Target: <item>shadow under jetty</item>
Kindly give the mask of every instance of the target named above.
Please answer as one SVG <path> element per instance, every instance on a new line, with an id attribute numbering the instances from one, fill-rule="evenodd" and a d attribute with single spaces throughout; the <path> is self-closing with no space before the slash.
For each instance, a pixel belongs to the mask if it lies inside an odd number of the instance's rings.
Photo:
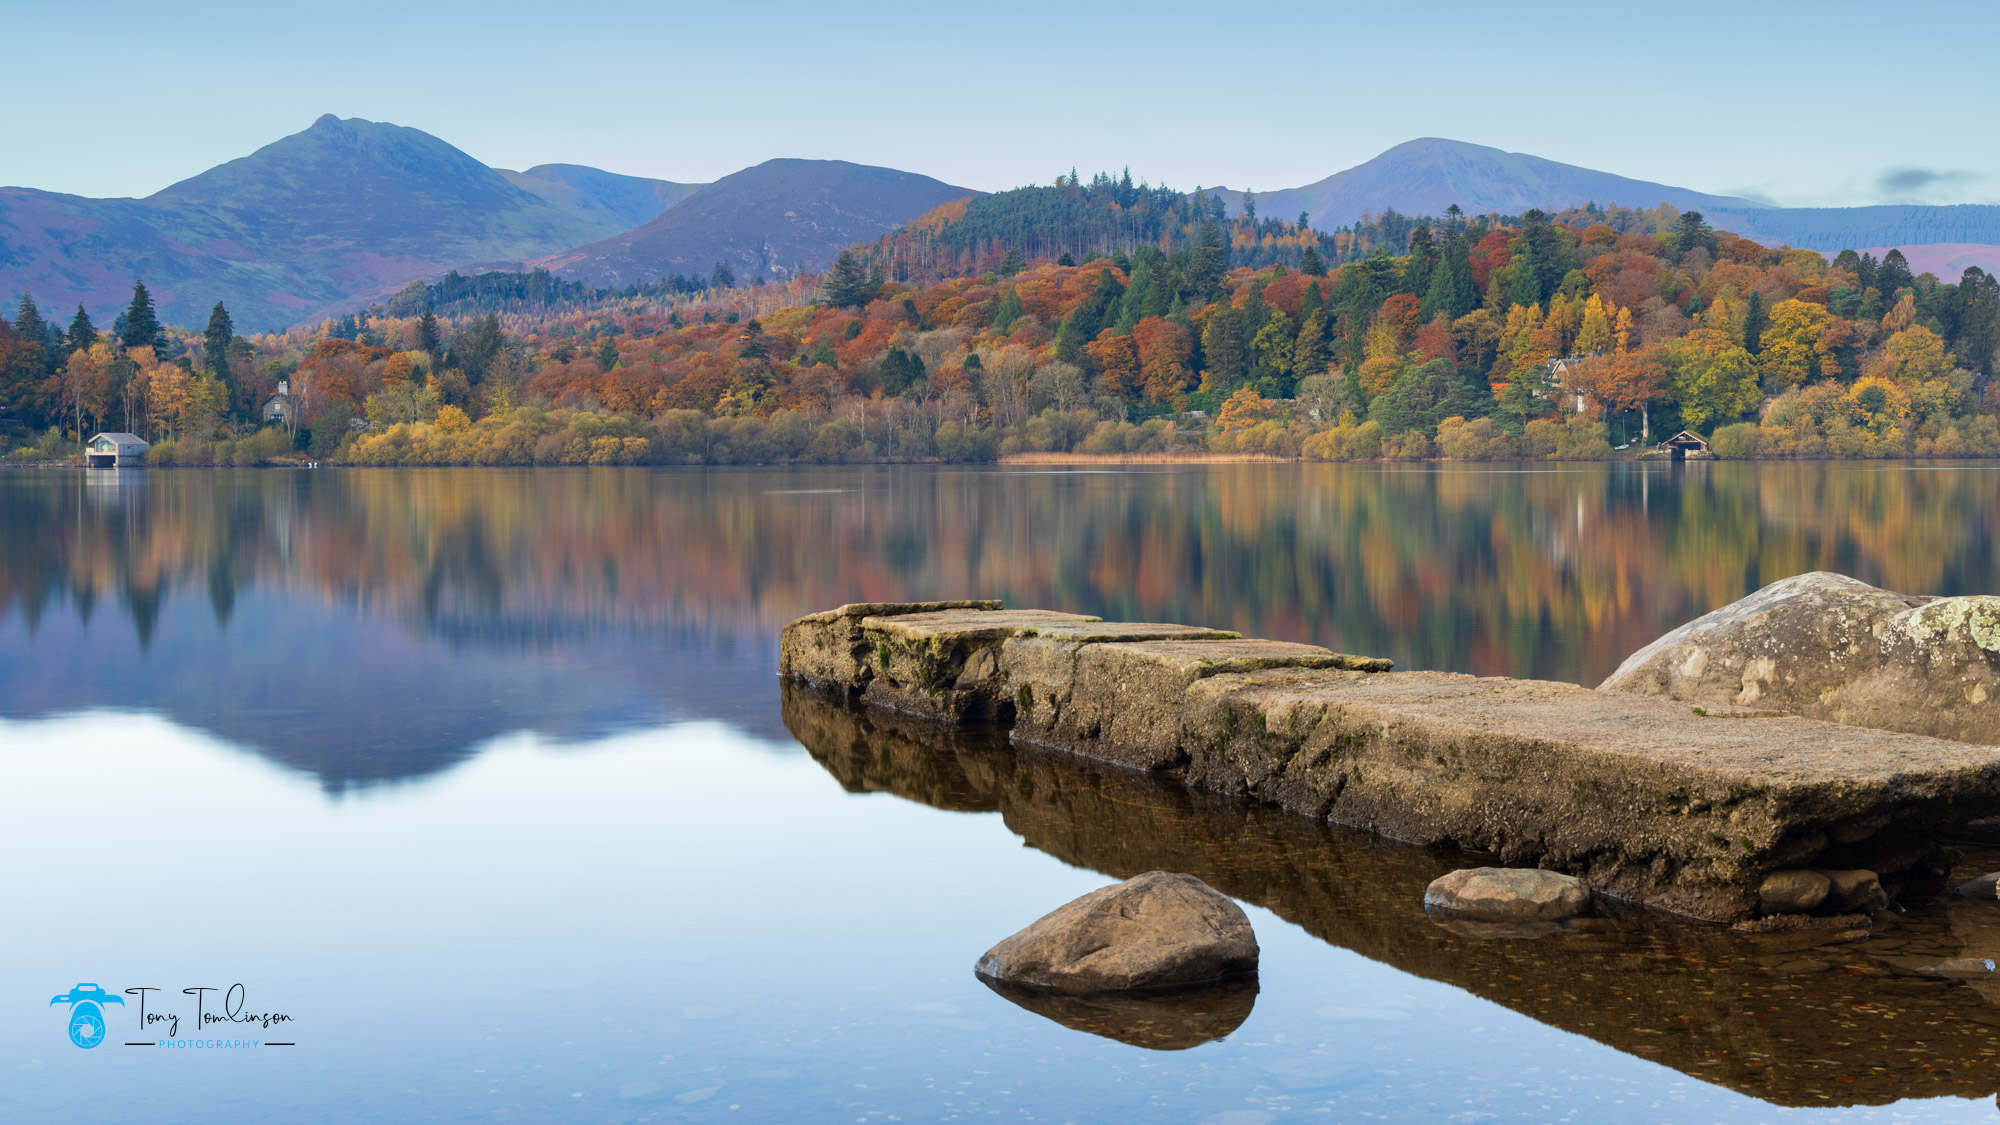
<path id="1" fill-rule="evenodd" d="M 883 792 L 951 811 L 996 812 L 1023 841 L 1057 858 L 1121 880 L 1153 869 L 1186 872 L 1235 898 L 1264 907 L 1328 942 L 1418 976 L 1447 983 L 1542 1022 L 1778 1105 L 1876 1105 L 1925 1096 L 1992 1097 L 2000 1087 L 2000 981 L 1987 959 L 2000 960 L 2000 904 L 1938 896 L 1874 915 L 1868 930 L 1752 934 L 1648 911 L 1616 909 L 1545 936 L 1509 939 L 1441 926 L 1424 912 L 1428 882 L 1454 868 L 1485 865 L 1491 858 L 1407 845 L 1239 798 L 1193 790 L 1144 772 L 1009 743 L 1004 729 L 947 725 L 880 710 L 858 710 L 804 686 L 783 686 L 785 724 L 822 766 L 850 792 Z M 1069 1026 L 1130 1042 L 1115 1030 L 1137 1026 L 1119 1012 L 1064 1012 L 1022 1004 Z M 2000 868 L 2000 851 L 1972 851 L 1953 877 Z"/>
<path id="2" fill-rule="evenodd" d="M 1259 990 L 1255 976 L 1180 989 L 1075 995 L 1004 982 L 981 976 L 980 981 L 1000 996 L 1025 1009 L 1069 1028 L 1136 1046 L 1160 1050 L 1183 1050 L 1226 1037 L 1249 1019 Z"/>

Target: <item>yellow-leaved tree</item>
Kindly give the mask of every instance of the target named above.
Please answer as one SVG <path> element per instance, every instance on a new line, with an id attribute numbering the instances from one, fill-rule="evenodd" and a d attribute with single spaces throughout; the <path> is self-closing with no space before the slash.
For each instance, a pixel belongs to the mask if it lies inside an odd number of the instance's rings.
<path id="1" fill-rule="evenodd" d="M 1769 315 L 1769 322 L 1761 338 L 1760 370 L 1767 386 L 1779 392 L 1800 386 L 1819 376 L 1821 372 L 1818 350 L 1821 338 L 1833 316 L 1821 305 L 1789 298 L 1773 306 Z"/>

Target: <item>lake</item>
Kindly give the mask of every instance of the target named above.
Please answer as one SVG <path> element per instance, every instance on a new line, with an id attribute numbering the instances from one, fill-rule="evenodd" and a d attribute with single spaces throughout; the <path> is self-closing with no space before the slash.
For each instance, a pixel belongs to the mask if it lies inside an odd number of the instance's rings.
<path id="1" fill-rule="evenodd" d="M 9 927 L 0 1040 L 0 1117 L 20 1121 L 1192 1121 L 1990 1121 L 1995 1113 L 2000 908 L 1956 899 L 1915 904 L 1864 942 L 1736 934 L 1643 912 L 1616 912 L 1593 932 L 1510 942 L 1431 921 L 1419 903 L 1428 880 L 1478 858 L 1418 849 L 1113 768 L 833 705 L 776 679 L 776 634 L 792 617 L 847 602 L 970 597 L 1133 620 L 1186 622 L 1394 658 L 1399 666 L 1597 682 L 1657 634 L 1780 577 L 1826 568 L 1914 594 L 1999 593 L 2000 470 L 1986 465 L 1699 463 L 1505 466 L 1176 465 L 1151 467 L 0 472 L 0 841 Z M 1258 983 L 1132 1007 L 1003 997 L 971 973 L 985 948 L 1075 895 L 1156 867 L 1194 873 L 1244 904 L 1264 950 Z M 78 984 L 103 987 L 103 1043 L 82 1051 L 68 1037 Z M 2000 851 L 1967 846 L 1964 874 L 2000 868 Z"/>

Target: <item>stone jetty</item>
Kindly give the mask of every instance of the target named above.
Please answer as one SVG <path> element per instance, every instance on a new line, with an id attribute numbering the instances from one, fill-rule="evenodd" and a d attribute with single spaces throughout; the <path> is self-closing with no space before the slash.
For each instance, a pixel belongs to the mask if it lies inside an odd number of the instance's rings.
<path id="1" fill-rule="evenodd" d="M 1008 730 L 989 724 L 942 724 L 887 709 L 852 706 L 840 697 L 788 681 L 780 691 L 785 725 L 835 781 L 850 792 L 889 795 L 947 812 L 993 817 L 1027 847 L 1116 881 L 1158 869 L 1188 873 L 1248 906 L 1254 904 L 1335 947 L 1487 1000 L 1529 1018 L 1772 1104 L 1790 1106 L 1884 1105 L 1913 1098 L 1993 1098 L 2000 1081 L 1993 1059 L 2000 1020 L 2000 974 L 1985 966 L 2000 957 L 2000 910 L 1990 890 L 1915 897 L 1856 928 L 1748 932 L 1600 900 L 1589 917 L 1570 920 L 1531 940 L 1494 940 L 1491 923 L 1462 923 L 1424 905 L 1428 886 L 1454 869 L 1481 866 L 1483 859 L 1444 847 L 1416 847 L 1266 805 L 1185 786 L 1171 771 L 1141 771 L 1010 740 Z M 1249 1012 L 1255 989 L 1231 999 L 1221 984 L 1179 995 L 1187 1010 L 1140 992 L 1076 998 L 1039 990 L 997 992 L 1073 1027 L 1145 1046 L 1188 1045 L 1229 1033 Z M 1373 1021 L 1402 1013 L 1322 1009 L 1333 1034 L 1365 1036 Z M 1985 869 L 1962 862 L 1954 883 Z"/>
<path id="2" fill-rule="evenodd" d="M 1010 725 L 1013 739 L 1174 776 L 1190 787 L 1248 796 L 1304 814 L 1410 841 L 1494 853 L 1503 864 L 1565 871 L 1610 896 L 1708 920 L 1734 922 L 1778 912 L 1787 900 L 1764 892 L 1772 877 L 1798 871 L 1869 872 L 1893 889 L 1938 883 L 1949 862 L 1939 838 L 1955 825 L 2000 814 L 2000 748 L 1852 726 L 1734 705 L 1710 706 L 1555 682 L 1392 670 L 1388 660 L 1174 624 L 1119 623 L 1053 611 L 1005 609 L 997 600 L 852 605 L 798 619 L 783 631 L 780 674 L 856 702 L 949 723 Z"/>

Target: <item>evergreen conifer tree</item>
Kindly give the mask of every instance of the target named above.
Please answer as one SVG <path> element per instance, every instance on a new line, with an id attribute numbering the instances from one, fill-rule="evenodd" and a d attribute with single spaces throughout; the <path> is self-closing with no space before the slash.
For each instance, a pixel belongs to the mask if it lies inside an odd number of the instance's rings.
<path id="1" fill-rule="evenodd" d="M 1070 316 L 1063 319 L 1059 327 L 1055 342 L 1055 357 L 1059 360 L 1081 367 L 1086 367 L 1087 357 L 1083 346 L 1088 340 L 1081 322 L 1085 314 L 1081 308 Z"/>
<path id="2" fill-rule="evenodd" d="M 1747 299 L 1743 331 L 1743 347 L 1754 356 L 1761 352 L 1762 336 L 1768 325 L 1768 316 L 1762 295 L 1758 290 L 1752 289 Z"/>
<path id="3" fill-rule="evenodd" d="M 1418 223 L 1411 229 L 1408 263 L 1404 271 L 1401 290 L 1421 299 L 1428 294 L 1437 254 L 1437 250 L 1427 223 Z"/>
<path id="4" fill-rule="evenodd" d="M 1013 323 L 1023 315 L 1025 310 L 1017 292 L 1013 287 L 1009 287 L 1002 296 L 995 310 L 993 322 L 995 329 L 1003 334 L 1009 331 Z"/>
<path id="5" fill-rule="evenodd" d="M 998 273 L 1003 276 L 1011 276 L 1020 272 L 1025 266 L 1025 258 L 1019 247 L 1010 245 L 1004 255 Z"/>
<path id="6" fill-rule="evenodd" d="M 229 347 L 235 336 L 232 320 L 222 302 L 218 301 L 213 309 L 204 333 L 203 358 L 205 366 L 210 373 L 228 382 L 230 377 L 228 358 Z"/>
<path id="7" fill-rule="evenodd" d="M 49 327 L 42 316 L 29 291 L 24 290 L 17 308 L 17 313 L 14 328 L 24 344 L 30 343 L 38 347 L 42 354 L 49 350 Z M 49 358 L 43 354 L 43 364 L 53 369 L 54 364 L 48 362 Z"/>
<path id="8" fill-rule="evenodd" d="M 47 354 L 46 331 L 30 294 L 24 292 L 17 310 L 16 328 L 19 338 L 12 348 L 0 348 L 0 417 L 24 422 L 41 415 L 49 408 L 47 393 L 50 370 Z"/>
<path id="9" fill-rule="evenodd" d="M 135 281 L 133 298 L 125 313 L 125 323 L 121 336 L 121 343 L 128 349 L 139 347 L 159 347 L 165 343 L 164 333 L 157 318 L 152 298 L 143 281 Z"/>
<path id="10" fill-rule="evenodd" d="M 418 349 L 435 359 L 440 349 L 441 335 L 437 320 L 432 310 L 427 307 L 419 321 L 418 330 Z"/>
<path id="11" fill-rule="evenodd" d="M 607 335 L 601 341 L 596 353 L 596 358 L 599 368 L 604 371 L 609 371 L 617 367 L 620 361 L 614 339 Z"/>
<path id="12" fill-rule="evenodd" d="M 97 341 L 97 331 L 84 306 L 80 303 L 65 340 L 65 351 L 71 353 L 91 347 Z"/>
<path id="13" fill-rule="evenodd" d="M 1242 317 L 1237 309 L 1225 303 L 1210 313 L 1202 332 L 1201 341 L 1207 370 L 1213 383 L 1221 388 L 1242 377 L 1248 367 L 1248 346 Z"/>
<path id="14" fill-rule="evenodd" d="M 863 307 L 874 297 L 875 288 L 871 285 L 863 267 L 851 250 L 843 250 L 829 270 L 821 286 L 820 300 L 830 307 Z"/>
<path id="15" fill-rule="evenodd" d="M 1308 245 L 1302 256 L 1300 266 L 1301 272 L 1310 277 L 1325 277 L 1328 271 L 1315 246 Z"/>

